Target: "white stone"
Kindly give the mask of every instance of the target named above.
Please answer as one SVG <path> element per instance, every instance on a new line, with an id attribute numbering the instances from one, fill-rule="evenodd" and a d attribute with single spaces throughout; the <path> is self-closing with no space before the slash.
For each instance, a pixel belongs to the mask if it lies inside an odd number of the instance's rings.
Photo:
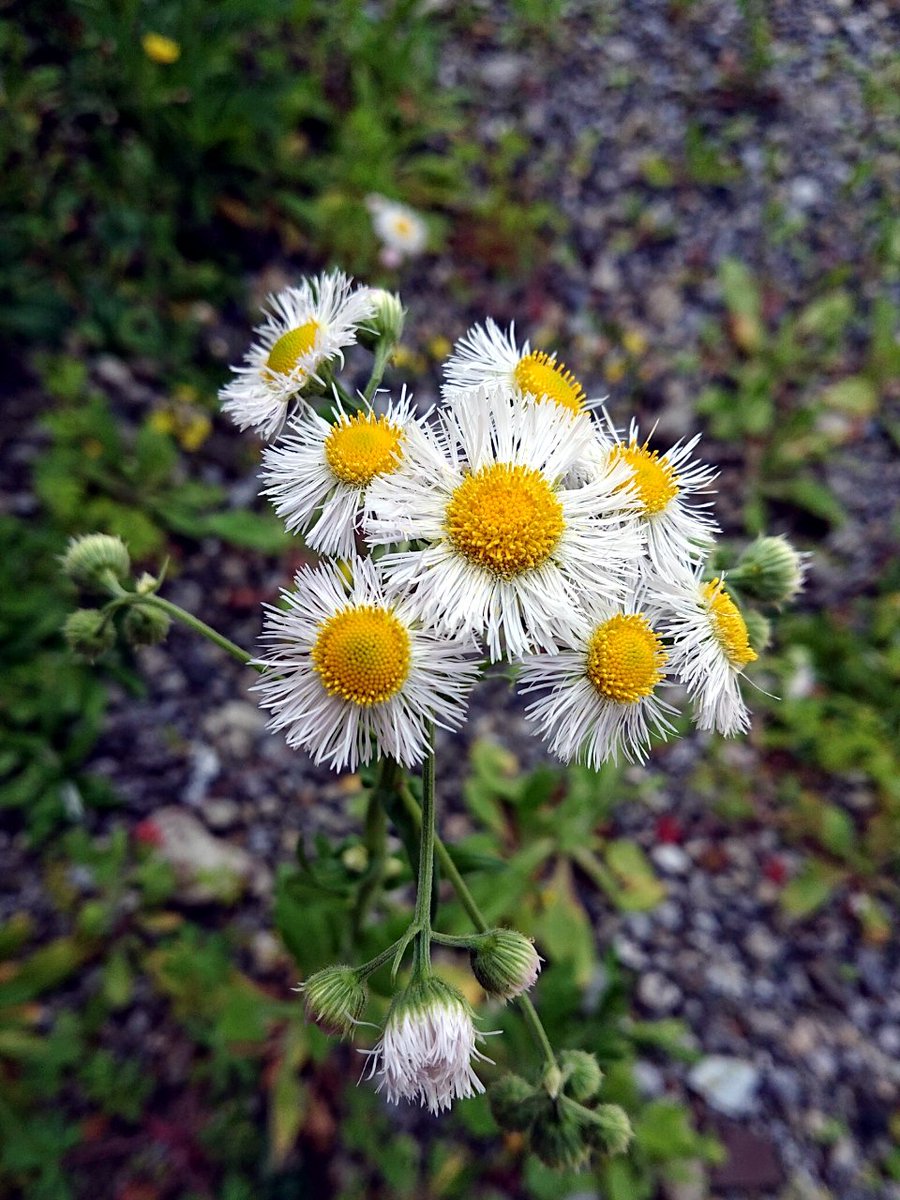
<path id="1" fill-rule="evenodd" d="M 692 865 L 690 857 L 679 845 L 664 843 L 653 847 L 650 853 L 653 862 L 663 871 L 668 874 L 681 875 L 687 873 Z"/>
<path id="2" fill-rule="evenodd" d="M 688 1085 L 706 1100 L 709 1105 L 720 1113 L 735 1118 L 748 1115 L 754 1111 L 756 1094 L 759 1083 L 759 1072 L 752 1063 L 737 1058 L 720 1055 L 711 1055 L 702 1059 L 692 1067 L 688 1075 Z"/>
<path id="3" fill-rule="evenodd" d="M 268 872 L 243 849 L 211 834 L 192 813 L 183 808 L 172 806 L 157 810 L 148 820 L 147 825 L 157 852 L 173 869 L 178 883 L 178 898 L 187 903 L 231 902 L 250 884 L 261 890 L 265 888 Z"/>

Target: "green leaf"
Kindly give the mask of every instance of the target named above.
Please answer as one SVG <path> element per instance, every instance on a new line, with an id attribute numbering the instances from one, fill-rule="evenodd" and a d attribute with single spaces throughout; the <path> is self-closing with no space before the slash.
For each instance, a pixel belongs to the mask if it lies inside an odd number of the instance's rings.
<path id="1" fill-rule="evenodd" d="M 842 876 L 816 859 L 810 859 L 804 866 L 800 874 L 790 881 L 781 893 L 781 904 L 788 917 L 801 920 L 811 915 L 829 901 L 835 886 Z"/>
<path id="2" fill-rule="evenodd" d="M 627 911 L 644 911 L 653 908 L 664 899 L 667 890 L 665 884 L 657 878 L 649 861 L 641 848 L 633 841 L 626 839 L 610 841 L 605 848 L 604 857 L 607 866 L 615 878 L 615 888 L 612 898 L 619 907 Z"/>
<path id="3" fill-rule="evenodd" d="M 263 514 L 242 510 L 230 510 L 225 512 L 212 514 L 194 521 L 192 532 L 193 537 L 208 536 L 218 537 L 235 545 L 270 554 L 281 553 L 293 540 L 278 519 L 270 514 Z"/>

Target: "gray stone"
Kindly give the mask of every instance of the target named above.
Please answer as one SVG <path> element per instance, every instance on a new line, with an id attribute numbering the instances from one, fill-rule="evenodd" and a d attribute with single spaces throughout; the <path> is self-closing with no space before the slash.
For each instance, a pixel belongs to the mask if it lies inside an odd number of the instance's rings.
<path id="1" fill-rule="evenodd" d="M 669 1012 L 676 1008 L 682 998 L 682 993 L 676 985 L 659 972 L 654 971 L 642 976 L 638 982 L 637 995 L 640 1002 L 650 1009 L 656 1012 Z"/>

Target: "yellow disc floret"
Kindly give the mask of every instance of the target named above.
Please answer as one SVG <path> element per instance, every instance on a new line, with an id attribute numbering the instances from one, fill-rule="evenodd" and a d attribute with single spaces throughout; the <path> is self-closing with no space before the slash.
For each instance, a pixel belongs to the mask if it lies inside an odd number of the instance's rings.
<path id="1" fill-rule="evenodd" d="M 520 390 L 540 400 L 547 399 L 576 414 L 584 411 L 586 398 L 582 386 L 572 373 L 562 364 L 543 352 L 535 351 L 520 359 L 514 371 L 515 382 Z"/>
<path id="2" fill-rule="evenodd" d="M 707 610 L 714 635 L 730 664 L 738 671 L 758 658 L 757 653 L 750 647 L 747 627 L 739 609 L 725 590 L 721 580 L 717 578 L 702 585 L 702 594 Z"/>
<path id="3" fill-rule="evenodd" d="M 446 532 L 452 545 L 473 563 L 505 578 L 512 578 L 544 564 L 554 551 L 565 529 L 562 506 L 551 485 L 539 471 L 518 465 L 494 463 L 469 474 L 453 492 L 446 510 Z"/>
<path id="4" fill-rule="evenodd" d="M 631 486 L 635 489 L 643 507 L 644 516 L 649 516 L 663 512 L 679 493 L 676 473 L 665 456 L 660 457 L 657 450 L 649 450 L 646 442 L 642 447 L 633 442 L 628 445 L 618 445 L 612 452 L 612 462 L 623 461 L 632 469 Z"/>
<path id="5" fill-rule="evenodd" d="M 296 328 L 290 330 L 277 339 L 270 349 L 266 364 L 270 375 L 290 375 L 298 365 L 300 360 L 315 348 L 320 326 L 313 318 Z"/>
<path id="6" fill-rule="evenodd" d="M 596 628 L 589 639 L 586 658 L 586 674 L 598 693 L 605 698 L 620 704 L 633 704 L 650 695 L 663 677 L 663 671 L 667 658 L 660 638 L 653 630 L 644 616 L 639 614 L 617 614 Z"/>
<path id="7" fill-rule="evenodd" d="M 311 654 L 312 663 L 327 693 L 357 705 L 366 707 L 386 702 L 401 689 L 409 673 L 411 661 L 410 637 L 408 631 L 391 610 L 371 605 L 345 608 L 321 623 Z"/>
<path id="8" fill-rule="evenodd" d="M 356 486 L 367 486 L 376 475 L 388 474 L 399 466 L 403 434 L 401 428 L 382 417 L 369 413 L 361 413 L 352 417 L 345 417 L 335 425 L 325 439 L 324 450 L 327 463 L 332 473 L 342 482 Z"/>

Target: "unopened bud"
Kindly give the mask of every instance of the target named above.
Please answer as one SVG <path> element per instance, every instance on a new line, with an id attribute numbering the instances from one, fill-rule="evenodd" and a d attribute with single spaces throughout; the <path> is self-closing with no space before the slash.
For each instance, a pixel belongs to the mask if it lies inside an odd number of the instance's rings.
<path id="1" fill-rule="evenodd" d="M 128 642 L 135 646 L 144 646 L 155 645 L 163 641 L 168 634 L 172 622 L 167 614 L 153 607 L 142 605 L 132 605 L 126 613 L 123 622 L 123 633 Z"/>
<path id="2" fill-rule="evenodd" d="M 759 610 L 747 608 L 742 613 L 747 631 L 749 646 L 757 655 L 761 655 L 768 647 L 771 641 L 772 628 L 771 623 Z"/>
<path id="3" fill-rule="evenodd" d="M 358 331 L 358 340 L 369 349 L 373 348 L 376 342 L 383 339 L 393 342 L 399 341 L 403 330 L 406 311 L 398 295 L 382 289 L 372 288 L 369 292 L 369 297 L 374 307 L 374 313 Z"/>
<path id="4" fill-rule="evenodd" d="M 633 1135 L 631 1124 L 626 1112 L 620 1106 L 612 1104 L 603 1104 L 592 1110 L 584 1110 L 588 1120 L 585 1130 L 586 1136 L 593 1147 L 610 1156 L 620 1155 L 626 1151 Z"/>
<path id="5" fill-rule="evenodd" d="M 479 936 L 471 952 L 471 965 L 474 976 L 488 994 L 507 1000 L 523 993 L 534 985 L 541 968 L 541 961 L 531 940 L 515 930 L 498 928 Z"/>
<path id="6" fill-rule="evenodd" d="M 590 1157 L 591 1146 L 586 1139 L 584 1125 L 577 1113 L 567 1106 L 551 1104 L 535 1120 L 531 1133 L 531 1148 L 544 1164 L 553 1168 L 565 1170 L 577 1170 L 583 1167 Z"/>
<path id="7" fill-rule="evenodd" d="M 765 603 L 782 604 L 791 601 L 802 589 L 805 570 L 804 558 L 784 536 L 764 536 L 758 538 L 746 548 L 734 570 L 728 574 L 728 580 L 743 591 L 746 595 Z"/>
<path id="8" fill-rule="evenodd" d="M 110 574 L 121 584 L 129 578 L 130 560 L 126 546 L 120 538 L 100 533 L 94 533 L 71 539 L 62 560 L 62 571 L 77 585 L 87 590 L 100 592 L 108 590 L 103 578 Z"/>
<path id="9" fill-rule="evenodd" d="M 344 1036 L 351 1031 L 361 1016 L 367 1001 L 367 991 L 353 968 L 345 965 L 334 965 L 317 972 L 300 986 L 304 994 L 307 1019 L 316 1024 L 327 1033 L 337 1036 Z"/>
<path id="10" fill-rule="evenodd" d="M 515 1132 L 524 1132 L 535 1118 L 545 1097 L 523 1078 L 514 1074 L 506 1074 L 490 1086 L 488 1097 L 492 1113 L 499 1126 L 505 1130 Z"/>
<path id="11" fill-rule="evenodd" d="M 79 609 L 69 615 L 64 626 L 64 638 L 73 653 L 90 662 L 94 662 L 115 644 L 116 636 L 112 621 L 104 618 L 102 611 L 94 609 Z"/>
<path id="12" fill-rule="evenodd" d="M 563 1088 L 565 1093 L 575 1100 L 581 1102 L 593 1099 L 597 1094 L 604 1076 L 595 1057 L 586 1051 L 572 1049 L 563 1051 L 558 1055 L 564 1079 Z"/>

